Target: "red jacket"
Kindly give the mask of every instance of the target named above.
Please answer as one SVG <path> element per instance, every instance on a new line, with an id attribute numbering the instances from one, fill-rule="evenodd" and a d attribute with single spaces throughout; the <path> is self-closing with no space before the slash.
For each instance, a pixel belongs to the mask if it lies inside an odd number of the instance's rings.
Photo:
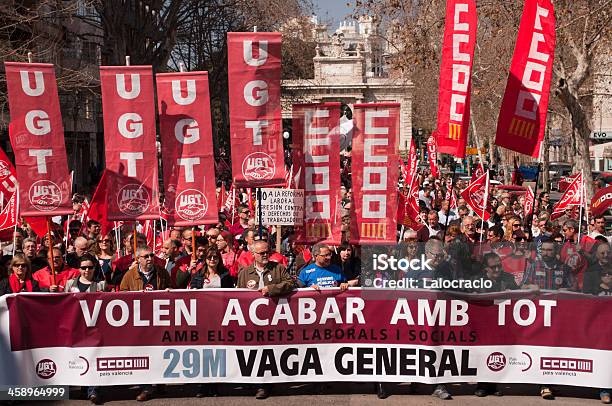
<path id="1" fill-rule="evenodd" d="M 243 251 L 240 255 L 237 260 L 239 268 L 246 268 L 254 262 L 254 258 L 252 252 L 248 251 Z M 277 252 L 272 252 L 269 256 L 269 260 L 277 263 L 281 264 L 286 267 L 288 265 L 288 261 L 286 257 Z"/>
<path id="2" fill-rule="evenodd" d="M 61 272 L 56 271 L 56 284 L 59 288 L 59 291 L 63 291 L 67 280 L 80 276 L 80 270 L 68 267 L 65 264 Z M 40 288 L 49 288 L 52 284 L 52 279 L 50 267 L 46 267 L 41 269 L 33 274 L 32 278 L 38 282 Z"/>

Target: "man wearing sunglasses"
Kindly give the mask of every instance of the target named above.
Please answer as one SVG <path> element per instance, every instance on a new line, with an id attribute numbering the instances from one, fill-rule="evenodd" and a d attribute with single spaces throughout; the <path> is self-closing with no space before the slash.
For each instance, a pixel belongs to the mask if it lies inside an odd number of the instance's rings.
<path id="1" fill-rule="evenodd" d="M 347 279 L 339 266 L 331 263 L 332 255 L 330 247 L 324 244 L 316 244 L 313 248 L 312 252 L 315 262 L 303 268 L 298 277 L 298 283 L 300 287 L 310 287 L 316 290 L 320 290 L 320 288 L 340 287 L 341 290 L 346 290 L 349 286 Z"/>
<path id="2" fill-rule="evenodd" d="M 251 213 L 248 207 L 244 205 L 239 205 L 237 209 L 238 213 L 239 221 L 231 226 L 229 230 L 231 234 L 235 237 L 240 235 L 249 228 L 248 222 L 251 217 Z"/>
<path id="3" fill-rule="evenodd" d="M 256 290 L 260 292 L 263 296 L 274 297 L 282 296 L 291 293 L 294 288 L 294 283 L 283 265 L 270 260 L 270 251 L 268 242 L 264 240 L 258 240 L 253 243 L 251 248 L 254 258 L 254 262 L 247 267 L 242 269 L 239 273 L 236 288 Z M 269 396 L 271 388 L 271 384 L 262 384 L 257 387 L 255 398 L 258 399 L 264 399 Z"/>
<path id="4" fill-rule="evenodd" d="M 74 278 L 80 275 L 80 271 L 77 269 L 69 267 L 64 261 L 61 250 L 57 248 L 53 248 L 53 262 L 55 274 L 55 285 L 53 282 L 50 265 L 42 269 L 41 269 L 33 274 L 33 279 L 37 281 L 42 289 L 48 288 L 52 292 L 63 291 L 67 280 Z"/>
<path id="5" fill-rule="evenodd" d="M 120 291 L 143 291 L 164 290 L 170 287 L 170 278 L 167 272 L 161 267 L 154 263 L 154 255 L 151 249 L 145 245 L 140 245 L 136 251 L 136 259 L 132 264 L 127 272 L 122 279 L 120 287 Z"/>

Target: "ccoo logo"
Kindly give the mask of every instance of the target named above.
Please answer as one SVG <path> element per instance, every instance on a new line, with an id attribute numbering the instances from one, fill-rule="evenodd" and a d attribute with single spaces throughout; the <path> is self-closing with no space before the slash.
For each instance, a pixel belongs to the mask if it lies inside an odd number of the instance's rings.
<path id="1" fill-rule="evenodd" d="M 493 352 L 495 353 L 490 354 L 487 359 L 487 365 L 490 370 L 496 372 L 501 371 L 506 365 L 506 359 L 505 355 L 499 352 Z"/>
<path id="2" fill-rule="evenodd" d="M 37 363 L 36 368 L 36 375 L 43 379 L 48 379 L 54 376 L 57 371 L 55 362 L 50 359 L 42 359 Z"/>
<path id="3" fill-rule="evenodd" d="M 138 184 L 127 184 L 121 188 L 117 196 L 117 202 L 119 210 L 126 215 L 135 216 L 142 214 L 149 208 L 150 197 L 148 192 L 145 188 Z"/>
<path id="4" fill-rule="evenodd" d="M 30 203 L 38 210 L 43 211 L 51 211 L 57 208 L 61 204 L 62 194 L 60 189 L 57 184 L 47 180 L 40 180 L 33 183 L 30 188 L 28 194 Z"/>
<path id="5" fill-rule="evenodd" d="M 248 155 L 244 160 L 242 164 L 242 173 L 246 180 L 259 181 L 270 179 L 272 179 L 275 173 L 275 164 L 272 158 L 268 154 L 261 152 L 256 152 Z"/>
<path id="6" fill-rule="evenodd" d="M 180 193 L 175 200 L 175 209 L 177 214 L 183 219 L 189 221 L 194 221 L 199 220 L 206 215 L 208 208 L 208 203 L 204 194 L 198 190 L 192 189 L 187 189 Z"/>

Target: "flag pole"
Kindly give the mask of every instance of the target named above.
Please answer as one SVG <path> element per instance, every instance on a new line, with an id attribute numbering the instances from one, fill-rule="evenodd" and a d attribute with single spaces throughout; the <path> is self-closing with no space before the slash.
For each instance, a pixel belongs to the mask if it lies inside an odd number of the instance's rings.
<path id="1" fill-rule="evenodd" d="M 132 242 L 133 252 L 133 256 L 136 261 L 137 259 L 136 253 L 137 249 L 137 225 L 138 221 L 136 220 L 134 220 L 133 229 Z"/>
<path id="2" fill-rule="evenodd" d="M 51 273 L 52 285 L 56 285 L 56 275 L 55 268 L 53 260 L 54 259 L 53 248 L 51 228 L 51 219 L 50 217 L 46 217 L 47 223 L 47 230 L 48 246 L 49 244 L 48 251 L 48 256 Z"/>
<path id="3" fill-rule="evenodd" d="M 481 217 L 483 227 L 482 227 L 484 230 L 484 226 L 485 218 L 484 220 L 486 209 L 488 204 L 489 184 L 489 169 L 487 169 L 485 181 L 485 191 L 483 203 L 482 218 Z M 480 249 L 482 245 L 483 234 L 485 233 L 480 233 Z"/>
<path id="4" fill-rule="evenodd" d="M 583 214 L 584 198 L 584 181 L 583 170 L 581 170 L 581 184 L 580 191 L 581 195 L 580 200 L 579 223 L 578 228 L 578 238 L 576 242 L 576 245 L 578 245 L 580 241 L 581 237 L 582 221 Z"/>
<path id="5" fill-rule="evenodd" d="M 257 192 L 258 208 L 258 216 L 259 228 L 258 235 L 260 240 L 262 238 L 263 230 L 263 226 L 262 222 L 263 218 L 262 211 L 262 193 L 261 188 L 257 188 Z"/>
<path id="6" fill-rule="evenodd" d="M 533 219 L 535 216 L 535 203 L 537 196 L 537 191 L 539 180 L 541 169 L 541 161 L 538 165 L 536 175 L 536 180 L 534 188 L 532 203 L 532 209 L 531 216 L 532 220 L 531 222 L 533 225 Z M 525 228 L 529 227 L 529 233 L 531 237 L 532 233 L 531 226 L 527 224 L 527 220 L 528 216 L 526 216 L 525 219 Z"/>
<path id="7" fill-rule="evenodd" d="M 195 226 L 192 226 L 192 234 L 191 238 L 192 246 L 192 260 L 196 261 L 196 241 L 195 230 Z"/>
<path id="8" fill-rule="evenodd" d="M 451 196 L 450 194 L 449 206 L 448 210 L 446 214 L 445 224 L 443 234 L 443 243 L 445 240 L 446 232 L 447 230 L 449 221 L 451 206 L 452 197 L 454 192 L 454 180 L 456 173 L 456 165 L 457 167 L 456 163 L 453 167 L 453 172 L 451 180 L 450 190 Z"/>

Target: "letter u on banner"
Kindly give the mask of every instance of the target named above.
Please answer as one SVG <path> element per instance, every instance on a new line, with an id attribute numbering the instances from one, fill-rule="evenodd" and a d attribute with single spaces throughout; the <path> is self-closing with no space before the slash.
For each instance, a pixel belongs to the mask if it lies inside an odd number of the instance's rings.
<path id="1" fill-rule="evenodd" d="M 304 225 L 298 237 L 298 241 L 309 244 L 320 242 L 335 245 L 339 245 L 341 238 L 341 230 L 340 207 L 341 202 L 340 187 L 340 141 L 339 137 L 340 113 L 340 103 L 325 103 L 323 104 L 307 104 L 293 105 L 293 136 L 294 148 L 293 152 L 295 172 L 301 171 L 299 179 L 298 188 L 304 190 Z"/>
<path id="2" fill-rule="evenodd" d="M 399 119 L 400 105 L 396 103 L 378 103 L 374 104 L 355 104 L 354 109 L 354 130 L 352 156 L 352 177 L 353 199 L 351 203 L 351 242 L 355 244 L 388 244 L 396 242 L 397 219 L 397 186 L 399 174 L 398 161 L 398 149 Z"/>
<path id="3" fill-rule="evenodd" d="M 551 0 L 526 0 L 520 25 L 508 80 L 498 119 L 497 130 L 495 144 L 517 152 L 535 157 L 539 156 L 541 142 L 544 136 L 556 38 L 554 8 Z"/>
<path id="4" fill-rule="evenodd" d="M 208 76 L 207 72 L 160 73 L 156 76 L 161 139 L 163 148 L 162 161 L 164 174 L 165 196 L 164 209 L 168 214 L 167 220 L 170 225 L 191 226 L 208 223 L 216 223 L 218 219 L 218 211 L 216 197 L 215 166 L 213 151 L 212 130 L 209 95 Z"/>
<path id="5" fill-rule="evenodd" d="M 238 187 L 284 186 L 285 181 L 284 150 L 283 145 L 280 96 L 281 60 L 281 33 L 228 33 L 228 69 L 231 149 L 233 179 Z"/>
<path id="6" fill-rule="evenodd" d="M 152 70 L 150 66 L 102 66 L 100 69 L 104 122 L 106 167 L 109 178 L 107 194 L 108 220 L 138 220 L 159 218 L 158 187 L 158 165 L 155 132 L 155 118 Z"/>
<path id="7" fill-rule="evenodd" d="M 470 114 L 471 76 L 474 52 L 476 42 L 477 22 L 476 4 L 474 0 L 447 0 L 444 39 L 440 72 L 438 107 L 437 133 L 436 140 L 439 153 L 448 153 L 460 158 L 464 158 L 469 126 Z"/>
<path id="8" fill-rule="evenodd" d="M 20 191 L 20 210 L 22 216 L 52 216 L 72 213 L 71 193 L 72 187 L 67 162 L 63 128 L 54 69 L 52 64 L 6 63 L 5 64 L 11 122 L 9 128 L 11 143 L 15 154 L 17 178 Z"/>

